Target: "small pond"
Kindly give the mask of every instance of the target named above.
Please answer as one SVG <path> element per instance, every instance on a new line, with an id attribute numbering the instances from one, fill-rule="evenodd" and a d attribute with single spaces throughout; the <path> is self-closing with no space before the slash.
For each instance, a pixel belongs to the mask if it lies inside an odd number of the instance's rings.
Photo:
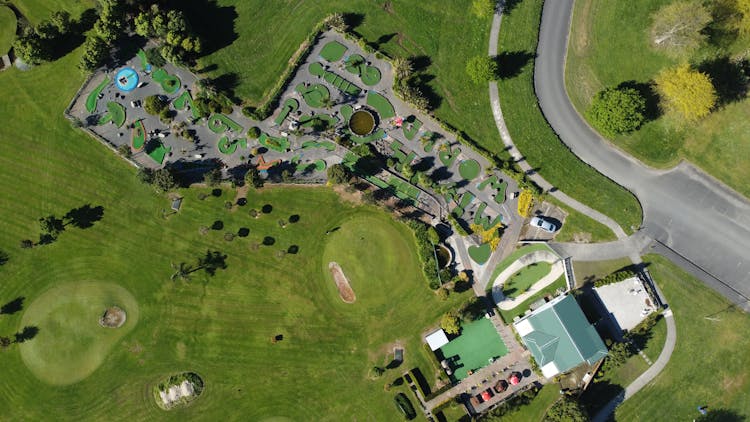
<path id="1" fill-rule="evenodd" d="M 357 110 L 351 117 L 349 121 L 349 127 L 351 131 L 355 134 L 359 136 L 367 135 L 372 132 L 375 126 L 375 119 L 371 112 L 364 110 Z"/>

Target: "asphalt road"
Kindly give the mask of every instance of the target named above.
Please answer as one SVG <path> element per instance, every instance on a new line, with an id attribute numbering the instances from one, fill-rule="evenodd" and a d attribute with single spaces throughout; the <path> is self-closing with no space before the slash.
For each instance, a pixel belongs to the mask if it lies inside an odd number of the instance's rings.
<path id="1" fill-rule="evenodd" d="M 591 129 L 573 107 L 565 91 L 564 70 L 567 43 L 573 4 L 573 0 L 545 1 L 543 12 L 535 68 L 535 89 L 544 115 L 565 144 L 579 157 L 610 178 L 633 192 L 641 202 L 644 213 L 643 232 L 707 272 L 702 278 L 705 282 L 747 309 L 747 299 L 750 295 L 750 203 L 744 198 L 691 165 L 684 162 L 669 171 L 656 170 L 648 167 L 617 149 Z"/>

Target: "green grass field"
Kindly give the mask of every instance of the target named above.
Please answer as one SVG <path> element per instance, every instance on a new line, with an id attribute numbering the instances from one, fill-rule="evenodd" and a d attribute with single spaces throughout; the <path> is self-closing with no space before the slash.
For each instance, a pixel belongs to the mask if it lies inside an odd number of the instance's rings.
<path id="1" fill-rule="evenodd" d="M 551 202 L 556 206 L 561 208 L 568 214 L 562 226 L 555 236 L 555 241 L 560 242 L 569 242 L 577 239 L 584 240 L 591 242 L 600 242 L 613 241 L 617 239 L 615 234 L 610 228 L 587 216 L 569 207 L 552 196 L 546 196 L 545 201 Z"/>
<path id="2" fill-rule="evenodd" d="M 539 110 L 533 84 L 533 55 L 536 49 L 542 2 L 527 0 L 523 0 L 516 5 L 510 14 L 504 17 L 499 36 L 499 51 L 529 56 L 528 61 L 516 76 L 498 81 L 498 87 L 506 123 L 516 145 L 531 166 L 538 169 L 539 173 L 548 181 L 571 196 L 612 218 L 619 223 L 626 232 L 631 232 L 641 224 L 642 216 L 640 205 L 633 195 L 578 159 L 559 139 L 549 126 Z"/>
<path id="3" fill-rule="evenodd" d="M 725 409 L 742 416 L 750 414 L 750 377 L 748 371 L 750 356 L 742 352 L 750 346 L 750 317 L 745 313 L 734 308 L 720 295 L 660 256 L 648 255 L 643 260 L 650 263 L 649 270 L 665 295 L 673 312 L 677 330 L 677 346 L 667 366 L 653 382 L 619 407 L 616 412 L 616 419 L 632 421 L 661 420 L 691 420 L 698 417 L 697 406 L 708 405 L 709 411 Z M 709 379 L 713 382 L 693 382 Z"/>
<path id="4" fill-rule="evenodd" d="M 15 15 L 11 9 L 4 5 L 0 7 L 0 55 L 6 54 L 10 49 L 12 44 L 15 39 L 17 24 L 17 20 Z"/>
<path id="5" fill-rule="evenodd" d="M 582 114 L 588 107 L 594 95 L 604 87 L 615 86 L 625 81 L 649 83 L 661 69 L 676 64 L 681 60 L 669 57 L 651 47 L 648 35 L 652 15 L 671 0 L 639 0 L 632 4 L 581 0 L 576 2 L 567 59 L 566 86 L 573 103 Z M 684 124 L 667 115 L 645 124 L 640 130 L 630 134 L 617 136 L 613 140 L 617 146 L 650 165 L 658 167 L 671 167 L 686 158 L 744 195 L 750 196 L 750 188 L 746 182 L 750 174 L 750 144 L 741 141 L 750 130 L 750 98 L 727 104 L 696 124 Z M 700 63 L 712 57 L 743 55 L 750 40 L 750 36 L 741 36 L 721 47 L 710 46 L 699 49 L 690 59 L 691 63 Z"/>

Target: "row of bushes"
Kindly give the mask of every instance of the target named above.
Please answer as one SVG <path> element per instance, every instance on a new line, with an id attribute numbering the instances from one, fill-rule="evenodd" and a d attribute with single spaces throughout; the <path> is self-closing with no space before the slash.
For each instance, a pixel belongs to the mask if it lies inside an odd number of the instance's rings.
<path id="1" fill-rule="evenodd" d="M 417 248 L 422 266 L 423 272 L 429 283 L 430 288 L 433 290 L 440 288 L 441 284 L 438 272 L 438 264 L 435 257 L 434 244 L 439 241 L 439 237 L 434 228 L 416 220 L 406 219 L 405 222 L 412 230 L 415 236 L 417 243 Z"/>
<path id="2" fill-rule="evenodd" d="M 636 275 L 633 271 L 629 270 L 622 270 L 608 275 L 602 278 L 595 281 L 594 284 L 595 287 L 600 287 L 618 282 L 623 281 Z"/>
<path id="3" fill-rule="evenodd" d="M 410 400 L 403 393 L 399 393 L 394 397 L 394 401 L 397 407 L 404 415 L 407 420 L 415 419 L 416 415 L 416 412 Z"/>

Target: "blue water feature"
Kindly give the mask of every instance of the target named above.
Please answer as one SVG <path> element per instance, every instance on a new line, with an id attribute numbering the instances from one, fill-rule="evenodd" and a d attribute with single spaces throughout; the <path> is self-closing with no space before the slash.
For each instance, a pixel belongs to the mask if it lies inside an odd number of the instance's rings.
<path id="1" fill-rule="evenodd" d="M 118 88 L 122 91 L 127 92 L 131 91 L 136 88 L 138 84 L 139 78 L 138 73 L 132 68 L 128 67 L 122 69 L 117 72 L 115 79 L 115 83 Z"/>

